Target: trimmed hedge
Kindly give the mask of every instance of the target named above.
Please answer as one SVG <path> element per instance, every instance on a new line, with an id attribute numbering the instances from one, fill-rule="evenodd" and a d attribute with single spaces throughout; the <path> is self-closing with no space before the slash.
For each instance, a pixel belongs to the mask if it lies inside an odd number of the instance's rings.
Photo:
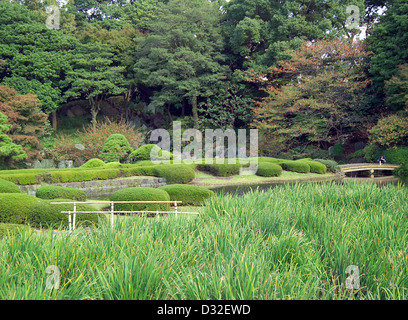
<path id="1" fill-rule="evenodd" d="M 123 165 L 119 162 L 115 161 L 117 162 L 110 162 L 105 164 L 104 167 L 107 168 L 121 168 Z"/>
<path id="2" fill-rule="evenodd" d="M 195 172 L 190 166 L 181 164 L 179 165 L 174 165 L 168 164 L 170 165 L 159 165 L 151 167 L 153 171 L 155 176 L 165 178 L 168 184 L 173 184 L 171 183 L 178 184 L 184 184 L 190 182 L 195 179 Z"/>
<path id="3" fill-rule="evenodd" d="M 84 191 L 66 187 L 58 186 L 43 186 L 39 188 L 38 188 L 36 192 L 36 197 L 43 199 L 59 199 L 57 198 L 70 199 L 80 201 L 85 201 L 86 199 L 86 195 Z"/>
<path id="4" fill-rule="evenodd" d="M 9 193 L 0 194 L 0 223 L 24 224 L 31 212 L 32 207 L 37 204 L 42 204 L 44 200 L 31 196 L 25 194 Z"/>
<path id="5" fill-rule="evenodd" d="M 62 211 L 73 211 L 73 205 L 69 204 L 49 204 L 52 202 L 73 202 L 73 200 L 67 199 L 53 199 L 51 200 L 43 200 L 39 203 L 33 204 L 27 216 L 27 221 L 32 227 L 41 228 L 57 228 L 68 229 L 68 214 L 60 212 Z M 104 214 L 98 213 L 78 213 L 76 216 L 76 227 L 88 227 L 97 225 L 103 221 L 107 222 L 107 218 Z M 93 206 L 86 204 L 77 204 L 76 207 L 77 211 L 97 211 Z"/>
<path id="6" fill-rule="evenodd" d="M 127 160 L 129 153 L 131 153 L 132 149 L 127 139 L 124 135 L 120 134 L 113 134 L 105 141 L 102 153 L 98 156 L 105 161 L 113 162 L 118 161 L 123 161 Z"/>
<path id="7" fill-rule="evenodd" d="M 238 175 L 240 172 L 241 165 L 237 163 L 238 164 L 230 164 L 226 163 L 224 164 L 197 164 L 196 168 L 197 170 L 207 172 L 215 176 L 219 176 L 226 177 L 236 175 Z"/>
<path id="8" fill-rule="evenodd" d="M 258 169 L 256 173 L 256 175 L 266 177 L 276 177 L 281 175 L 283 170 L 281 166 L 277 164 L 273 163 L 265 162 L 260 162 L 262 163 L 258 163 Z"/>
<path id="9" fill-rule="evenodd" d="M 178 184 L 174 184 L 170 185 L 166 185 L 158 188 L 166 191 L 169 195 L 171 201 L 182 201 L 182 205 L 199 205 L 203 203 L 203 201 L 207 199 L 212 196 L 214 192 L 206 188 L 197 186 Z"/>
<path id="10" fill-rule="evenodd" d="M 294 161 L 292 160 L 286 160 L 281 163 L 281 168 L 282 166 L 283 170 L 295 172 L 300 173 L 310 173 L 310 167 L 306 162 L 299 160 Z"/>
<path id="11" fill-rule="evenodd" d="M 81 166 L 81 168 L 98 168 L 103 167 L 105 166 L 105 162 L 100 159 L 96 158 L 95 158 L 88 160 L 86 163 Z"/>
<path id="12" fill-rule="evenodd" d="M 102 169 L 89 170 L 75 171 L 77 170 L 71 171 L 54 171 L 43 174 L 43 181 L 50 184 L 56 183 L 75 182 L 85 181 L 102 180 L 114 179 L 120 176 L 120 169 L 106 169 L 100 168 Z"/>
<path id="13" fill-rule="evenodd" d="M 117 191 L 112 194 L 110 198 L 111 201 L 170 201 L 170 197 L 168 193 L 162 189 L 156 188 L 152 188 L 135 187 L 131 188 L 125 188 Z M 115 211 L 169 211 L 170 207 L 170 204 L 152 204 L 148 203 L 146 204 L 115 204 Z M 153 213 L 148 215 L 154 215 Z"/>
<path id="14" fill-rule="evenodd" d="M 310 167 L 310 171 L 311 173 L 324 174 L 327 172 L 327 167 L 323 164 L 319 162 L 307 159 L 308 160 L 302 159 L 301 160 L 297 160 L 297 161 L 301 161 L 307 163 Z"/>
<path id="15" fill-rule="evenodd" d="M 15 184 L 9 181 L 2 179 L 0 179 L 0 193 L 23 193 L 19 187 Z"/>
<path id="16" fill-rule="evenodd" d="M 0 194 L 0 223 L 25 224 L 29 224 L 33 227 L 49 227 L 56 228 L 60 227 L 65 228 L 68 226 L 68 215 L 60 212 L 73 210 L 73 205 L 51 205 L 50 202 L 73 202 L 73 200 L 67 199 L 59 199 L 45 200 L 23 194 Z M 106 216 L 102 214 L 77 214 L 76 220 L 78 225 L 87 226 L 93 225 L 98 223 L 99 219 L 106 219 Z M 96 211 L 92 206 L 84 204 L 77 204 L 77 211 Z"/>
<path id="17" fill-rule="evenodd" d="M 0 175 L 0 178 L 14 183 L 18 185 L 30 185 L 40 183 L 41 179 L 41 174 L 33 173 L 21 173 L 19 174 L 4 174 Z"/>

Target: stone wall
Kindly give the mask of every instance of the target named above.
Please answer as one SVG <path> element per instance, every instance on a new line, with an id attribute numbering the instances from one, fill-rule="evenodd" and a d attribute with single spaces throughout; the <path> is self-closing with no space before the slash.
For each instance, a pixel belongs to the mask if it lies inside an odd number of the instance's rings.
<path id="1" fill-rule="evenodd" d="M 74 188 L 79 190 L 83 190 L 86 194 L 88 199 L 104 199 L 108 198 L 114 192 L 118 190 L 123 188 L 134 187 L 159 187 L 167 184 L 165 178 L 158 178 L 150 177 L 146 178 L 138 177 L 133 178 L 119 179 L 76 182 L 53 184 L 48 184 L 50 185 L 67 187 Z M 35 196 L 37 189 L 46 184 L 38 184 L 34 185 L 19 186 L 24 193 Z"/>

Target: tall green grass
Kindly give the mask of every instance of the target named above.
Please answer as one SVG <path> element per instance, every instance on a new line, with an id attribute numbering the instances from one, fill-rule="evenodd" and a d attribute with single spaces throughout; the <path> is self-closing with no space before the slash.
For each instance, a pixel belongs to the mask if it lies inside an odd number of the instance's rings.
<path id="1" fill-rule="evenodd" d="M 77 229 L 72 234 L 60 233 L 54 237 L 48 232 L 25 231 L 19 234 L 5 236 L 0 242 L 0 299 L 404 299 L 408 298 L 408 220 L 408 190 L 401 186 L 378 187 L 374 183 L 350 183 L 343 185 L 332 183 L 283 185 L 266 192 L 254 191 L 242 197 L 219 195 L 208 200 L 200 216 L 194 217 L 187 216 L 150 218 L 130 217 L 115 220 L 114 230 L 106 223 L 96 229 Z M 50 290 L 46 288 L 46 267 L 54 264 L 61 269 L 61 281 L 59 289 Z M 350 292 L 346 287 L 346 267 L 354 264 L 360 269 L 360 288 Z"/>

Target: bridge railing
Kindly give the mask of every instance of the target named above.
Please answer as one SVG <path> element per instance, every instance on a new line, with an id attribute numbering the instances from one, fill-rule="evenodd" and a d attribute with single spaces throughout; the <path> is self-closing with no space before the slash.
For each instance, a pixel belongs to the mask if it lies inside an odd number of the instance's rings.
<path id="1" fill-rule="evenodd" d="M 110 202 L 102 201 L 78 202 L 52 202 L 50 203 L 56 205 L 69 204 L 73 204 L 73 210 L 65 211 L 61 211 L 61 213 L 68 214 L 68 223 L 69 231 L 75 230 L 76 224 L 76 214 L 93 213 L 97 213 L 110 214 L 110 219 L 111 229 L 114 225 L 114 214 L 117 213 L 131 214 L 140 213 L 155 213 L 157 217 L 160 214 L 170 214 L 174 213 L 176 217 L 180 214 L 186 214 L 197 215 L 200 213 L 194 212 L 178 212 L 178 204 L 182 204 L 182 201 L 108 201 Z M 116 211 L 114 209 L 114 204 L 174 204 L 174 211 L 158 211 L 160 210 L 152 211 L 122 211 L 124 210 Z M 99 210 L 91 211 L 77 211 L 77 204 L 110 204 L 110 211 L 97 211 Z"/>

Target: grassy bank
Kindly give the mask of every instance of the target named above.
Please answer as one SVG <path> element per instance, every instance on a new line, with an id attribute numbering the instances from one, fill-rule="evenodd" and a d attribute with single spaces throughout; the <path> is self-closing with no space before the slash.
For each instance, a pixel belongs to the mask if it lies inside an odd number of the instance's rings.
<path id="1" fill-rule="evenodd" d="M 34 232 L 25 231 L 16 235 L 5 236 L 0 242 L 0 299 L 351 299 L 408 299 L 408 258 L 406 248 L 408 233 L 408 190 L 400 186 L 379 187 L 375 184 L 349 183 L 343 186 L 332 183 L 283 185 L 268 192 L 252 192 L 243 197 L 217 196 L 208 201 L 198 217 L 180 216 L 176 219 L 171 217 L 116 219 L 114 231 L 107 223 L 94 230 L 79 229 L 70 235 L 52 237 L 51 232 L 38 235 Z M 361 287 L 351 292 L 344 287 L 348 276 L 345 272 L 349 265 L 359 266 Z M 47 277 L 46 268 L 51 265 L 59 266 L 61 273 L 59 290 L 46 289 Z"/>

